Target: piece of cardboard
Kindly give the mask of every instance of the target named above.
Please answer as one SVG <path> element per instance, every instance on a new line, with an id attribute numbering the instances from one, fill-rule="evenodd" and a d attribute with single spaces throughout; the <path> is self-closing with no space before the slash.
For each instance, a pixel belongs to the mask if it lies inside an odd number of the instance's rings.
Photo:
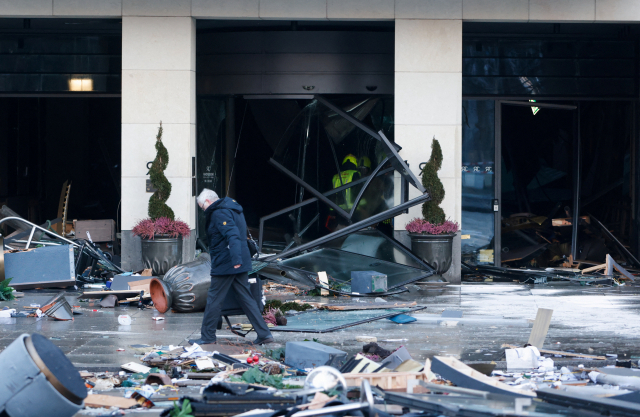
<path id="1" fill-rule="evenodd" d="M 141 276 L 149 276 L 149 277 L 153 276 L 152 270 L 150 267 L 149 269 L 145 269 L 141 272 Z"/>
<path id="2" fill-rule="evenodd" d="M 98 408 L 102 407 L 107 408 L 113 407 L 117 407 L 121 409 L 127 409 L 137 405 L 136 400 L 129 398 L 125 398 L 118 396 L 105 395 L 97 394 L 89 394 L 84 401 L 84 405 L 90 407 L 94 407 Z"/>
<path id="3" fill-rule="evenodd" d="M 144 279 L 146 280 L 142 280 L 129 282 L 129 289 L 132 290 L 142 291 L 143 289 L 146 293 L 150 293 L 150 283 L 152 279 Z"/>

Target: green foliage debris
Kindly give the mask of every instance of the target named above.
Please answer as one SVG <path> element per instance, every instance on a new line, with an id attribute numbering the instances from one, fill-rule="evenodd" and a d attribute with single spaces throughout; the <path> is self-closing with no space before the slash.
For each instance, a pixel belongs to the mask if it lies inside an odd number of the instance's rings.
<path id="1" fill-rule="evenodd" d="M 229 379 L 233 382 L 243 382 L 249 384 L 256 384 L 274 387 L 274 388 L 281 389 L 284 387 L 282 380 L 282 375 L 269 375 L 261 371 L 257 365 L 244 373 L 241 378 L 235 377 L 233 376 Z"/>
<path id="2" fill-rule="evenodd" d="M 0 283 L 0 301 L 9 301 L 15 299 L 15 297 L 13 293 L 13 288 L 9 286 L 10 282 L 12 278 L 8 278 L 1 282 Z"/>
<path id="3" fill-rule="evenodd" d="M 174 401 L 174 409 L 169 413 L 170 417 L 194 417 L 193 413 L 192 408 L 188 399 L 184 399 L 182 404 L 182 408 L 181 409 L 178 403 Z"/>

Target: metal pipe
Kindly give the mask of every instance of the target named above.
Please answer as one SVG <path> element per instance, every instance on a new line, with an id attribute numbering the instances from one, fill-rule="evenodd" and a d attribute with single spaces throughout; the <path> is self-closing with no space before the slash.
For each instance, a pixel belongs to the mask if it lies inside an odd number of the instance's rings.
<path id="1" fill-rule="evenodd" d="M 31 243 L 35 244 L 39 244 L 44 246 L 48 246 L 48 245 L 52 246 L 56 246 L 60 245 L 59 243 L 49 242 L 35 241 L 31 241 Z M 22 240 L 16 240 L 12 242 L 19 243 L 28 243 L 28 241 Z"/>
<path id="2" fill-rule="evenodd" d="M 308 190 L 312 194 L 317 198 L 332 208 L 339 214 L 346 219 L 350 220 L 349 214 L 343 209 L 325 196 L 320 192 L 290 171 L 278 162 L 272 158 L 268 161 L 286 175 L 295 181 L 300 185 Z"/>
<path id="3" fill-rule="evenodd" d="M 48 234 L 58 239 L 66 242 L 77 247 L 80 246 L 76 243 L 61 236 L 56 233 L 43 228 L 24 219 L 19 217 L 6 217 L 0 220 L 0 225 L 6 221 L 14 220 L 20 221 L 32 227 Z"/>
<path id="4" fill-rule="evenodd" d="M 34 226 L 31 230 L 28 240 L 27 240 L 25 249 L 29 249 L 29 247 L 31 243 L 35 230 L 35 228 Z"/>

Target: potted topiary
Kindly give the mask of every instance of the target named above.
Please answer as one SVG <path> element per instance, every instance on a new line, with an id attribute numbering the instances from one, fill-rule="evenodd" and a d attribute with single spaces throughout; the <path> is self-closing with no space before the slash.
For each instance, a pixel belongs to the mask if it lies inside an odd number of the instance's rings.
<path id="1" fill-rule="evenodd" d="M 459 224 L 446 219 L 443 209 L 439 206 L 443 200 L 445 195 L 444 187 L 438 177 L 437 172 L 441 167 L 443 157 L 441 148 L 434 136 L 431 147 L 432 149 L 431 156 L 428 162 L 424 164 L 421 174 L 422 183 L 431 199 L 423 204 L 422 209 L 423 219 L 417 218 L 412 220 L 405 226 L 410 235 L 412 252 L 421 258 L 435 269 L 436 273 L 440 275 L 448 271 L 452 262 L 452 247 L 454 235 L 459 231 Z"/>
<path id="2" fill-rule="evenodd" d="M 182 239 L 190 235 L 189 225 L 180 220 L 176 220 L 173 210 L 166 204 L 171 192 L 171 185 L 164 173 L 169 160 L 168 152 L 162 141 L 162 124 L 160 123 L 155 145 L 156 151 L 156 156 L 150 169 L 151 184 L 156 190 L 149 199 L 148 210 L 149 218 L 140 220 L 133 228 L 133 234 L 142 238 L 142 257 L 144 268 L 152 268 L 154 275 L 164 275 L 168 270 L 182 261 Z"/>

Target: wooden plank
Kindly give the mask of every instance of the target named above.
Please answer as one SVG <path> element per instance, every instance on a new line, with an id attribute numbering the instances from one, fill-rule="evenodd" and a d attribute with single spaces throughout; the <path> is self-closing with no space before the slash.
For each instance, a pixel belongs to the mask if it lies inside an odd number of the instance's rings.
<path id="1" fill-rule="evenodd" d="M 581 271 L 583 275 L 584 274 L 585 274 L 603 269 L 607 268 L 606 267 L 606 264 L 600 264 L 602 265 L 598 265 L 591 267 L 587 268 Z"/>
<path id="2" fill-rule="evenodd" d="M 546 338 L 548 331 L 551 319 L 553 312 L 554 311 L 550 309 L 538 308 L 536 317 L 529 339 L 528 344 L 532 345 L 539 349 L 541 349 Z"/>
<path id="3" fill-rule="evenodd" d="M 84 405 L 90 407 L 96 407 L 98 408 L 103 407 L 108 408 L 113 407 L 117 407 L 121 409 L 127 409 L 137 405 L 137 401 L 133 399 L 129 398 L 124 398 L 119 396 L 115 396 L 98 394 L 89 394 L 84 401 Z"/>
<path id="4" fill-rule="evenodd" d="M 537 349 L 542 353 L 546 353 L 556 355 L 560 355 L 570 357 L 576 357 L 592 359 L 599 360 L 604 360 L 608 359 L 604 356 L 598 356 L 583 354 L 567 352 L 551 350 L 543 349 Z M 519 346 L 512 345 L 508 344 L 504 344 L 501 346 L 514 349 L 519 348 Z"/>
<path id="5" fill-rule="evenodd" d="M 143 290 L 146 293 L 150 293 L 150 283 L 152 279 L 146 279 L 142 280 L 129 282 L 129 289 L 132 290 L 138 291 L 138 292 Z"/>

